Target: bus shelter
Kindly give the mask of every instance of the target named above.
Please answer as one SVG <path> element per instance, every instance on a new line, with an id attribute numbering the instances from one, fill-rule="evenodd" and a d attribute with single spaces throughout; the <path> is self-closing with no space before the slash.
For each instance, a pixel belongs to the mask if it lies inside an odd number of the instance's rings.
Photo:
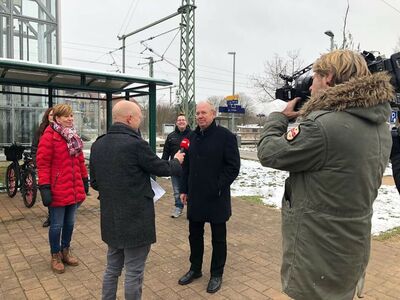
<path id="1" fill-rule="evenodd" d="M 151 78 L 139 77 L 124 74 L 81 69 L 48 64 L 36 63 L 18 60 L 0 58 L 0 95 L 3 94 L 11 96 L 14 95 L 24 97 L 38 97 L 44 99 L 48 107 L 52 107 L 55 99 L 84 100 L 90 100 L 105 101 L 106 105 L 106 124 L 108 129 L 112 122 L 112 101 L 118 99 L 130 99 L 134 97 L 148 96 L 149 124 L 149 143 L 154 152 L 156 145 L 156 87 L 172 85 L 169 81 Z M 73 96 L 77 91 L 91 96 Z M 93 96 L 94 92 L 98 96 Z"/>

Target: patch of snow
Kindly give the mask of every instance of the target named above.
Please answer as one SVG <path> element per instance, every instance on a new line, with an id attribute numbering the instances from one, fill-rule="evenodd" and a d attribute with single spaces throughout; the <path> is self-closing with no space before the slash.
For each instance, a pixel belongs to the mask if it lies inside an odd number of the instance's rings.
<path id="1" fill-rule="evenodd" d="M 284 181 L 288 176 L 288 172 L 273 169 L 264 167 L 257 161 L 243 160 L 242 158 L 240 174 L 232 185 L 231 190 L 233 196 L 251 196 L 256 195 L 261 196 L 265 204 L 274 206 L 280 209 L 282 196 L 284 191 Z M 400 196 L 395 186 L 383 185 L 379 189 L 377 198 L 373 206 L 374 212 L 372 220 L 372 233 L 377 234 L 399 226 L 400 226 Z M 385 175 L 392 175 L 390 164 L 385 171 Z"/>
<path id="2" fill-rule="evenodd" d="M 257 152 L 257 147 L 255 145 L 251 146 L 252 145 L 247 145 L 245 146 L 241 146 L 239 149 L 239 151 Z"/>

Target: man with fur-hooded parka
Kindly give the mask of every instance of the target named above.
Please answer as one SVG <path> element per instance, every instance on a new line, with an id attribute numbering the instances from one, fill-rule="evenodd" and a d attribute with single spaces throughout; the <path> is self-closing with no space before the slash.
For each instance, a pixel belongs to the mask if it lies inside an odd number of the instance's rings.
<path id="1" fill-rule="evenodd" d="M 380 186 L 383 173 L 388 162 L 391 146 L 391 136 L 386 122 L 391 111 L 389 102 L 394 96 L 389 76 L 384 73 L 370 74 L 362 57 L 349 50 L 327 53 L 314 63 L 314 81 L 311 87 L 311 96 L 300 112 L 294 112 L 293 108 L 297 100 L 290 101 L 286 109 L 281 113 L 275 112 L 270 114 L 262 133 L 258 146 L 258 156 L 262 165 L 290 172 L 285 184 L 285 190 L 282 202 L 282 223 L 283 257 L 281 269 L 282 286 L 285 293 L 297 300 L 308 299 L 353 299 L 357 282 L 363 275 L 369 260 L 370 250 L 372 206 Z M 348 79 L 340 80 L 340 70 L 352 70 L 356 75 L 359 67 L 363 70 L 363 76 L 354 76 L 352 72 Z M 289 119 L 300 116 L 302 120 L 287 132 Z M 319 70 L 332 64 L 338 56 L 340 61 L 326 72 Z M 322 89 L 314 88 L 322 82 Z M 340 64 L 349 64 L 347 69 Z"/>

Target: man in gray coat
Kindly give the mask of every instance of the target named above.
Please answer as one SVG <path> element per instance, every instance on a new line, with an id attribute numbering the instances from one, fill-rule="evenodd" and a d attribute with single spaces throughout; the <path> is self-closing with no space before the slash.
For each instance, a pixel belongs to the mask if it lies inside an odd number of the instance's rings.
<path id="1" fill-rule="evenodd" d="M 282 202 L 282 223 L 283 257 L 281 271 L 281 279 L 284 292 L 296 300 L 308 299 L 353 299 L 357 282 L 363 275 L 369 260 L 371 228 L 372 206 L 380 187 L 383 173 L 388 162 L 391 146 L 391 136 L 386 122 L 391 111 L 389 103 L 394 97 L 393 88 L 390 83 L 390 77 L 384 73 L 375 73 L 371 75 L 363 57 L 355 52 L 347 50 L 336 50 L 320 57 L 313 65 L 314 76 L 311 88 L 311 97 L 299 113 L 293 110 L 298 99 L 291 100 L 283 112 L 270 113 L 258 145 L 258 157 L 263 166 L 289 171 L 290 175 L 285 184 L 285 191 Z M 303 117 L 297 126 L 287 131 L 289 120 L 299 116 Z"/>
<path id="2" fill-rule="evenodd" d="M 104 276 L 102 292 L 102 299 L 116 299 L 118 279 L 125 264 L 125 299 L 141 299 L 144 268 L 151 244 L 156 242 L 154 204 L 153 199 L 154 193 L 151 187 L 150 174 L 162 176 L 180 175 L 184 154 L 178 152 L 172 160 L 168 161 L 159 159 L 149 146 L 147 142 L 142 139 L 138 131 L 142 118 L 142 113 L 140 108 L 136 103 L 123 100 L 114 105 L 113 112 L 113 123 L 106 135 L 100 136 L 92 146 L 90 160 L 90 174 L 91 186 L 99 192 L 101 215 L 101 230 L 102 240 L 108 245 L 107 264 Z"/>

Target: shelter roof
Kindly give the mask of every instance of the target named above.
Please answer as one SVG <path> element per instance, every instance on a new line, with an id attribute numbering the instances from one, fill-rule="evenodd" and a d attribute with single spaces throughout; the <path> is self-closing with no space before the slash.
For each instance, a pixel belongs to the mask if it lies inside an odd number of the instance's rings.
<path id="1" fill-rule="evenodd" d="M 132 75 L 75 68 L 59 65 L 47 64 L 11 59 L 0 58 L 0 84 L 43 88 L 68 89 L 86 91 L 92 91 L 108 93 L 114 93 L 128 91 L 134 92 L 139 92 L 144 89 L 148 89 L 150 85 L 167 86 L 173 84 L 169 81 L 151 78 L 132 76 Z"/>

